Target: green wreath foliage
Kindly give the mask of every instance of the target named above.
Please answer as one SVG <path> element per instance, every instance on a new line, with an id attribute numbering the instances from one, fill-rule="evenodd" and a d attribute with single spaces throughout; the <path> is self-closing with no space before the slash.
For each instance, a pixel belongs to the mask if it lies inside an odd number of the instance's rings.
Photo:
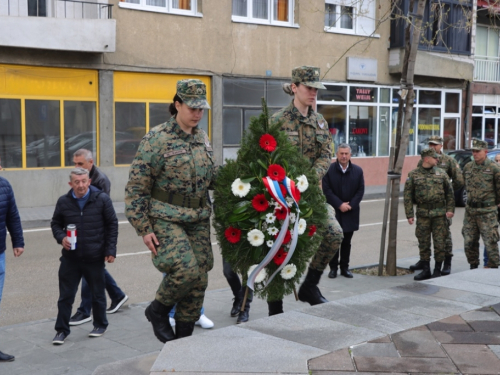
<path id="1" fill-rule="evenodd" d="M 309 162 L 289 140 L 285 132 L 280 131 L 282 122 L 270 123 L 267 105 L 263 98 L 261 116 L 252 118 L 248 131 L 244 135 L 236 160 L 226 160 L 226 164 L 220 168 L 214 191 L 214 225 L 223 258 L 230 264 L 234 271 L 242 275 L 245 286 L 248 276 L 248 270 L 252 265 L 259 264 L 270 250 L 266 242 L 275 238 L 266 231 L 272 224 L 281 229 L 281 223 L 277 219 L 275 224 L 266 223 L 266 214 L 275 211 L 271 204 L 266 212 L 259 212 L 252 205 L 252 199 L 258 194 L 264 194 L 268 201 L 273 202 L 262 180 L 266 176 L 269 165 L 277 164 L 285 168 L 286 176 L 297 183 L 298 176 L 306 176 L 308 183 L 308 189 L 302 192 L 299 202 L 300 218 L 306 220 L 307 228 L 303 234 L 298 236 L 297 246 L 288 264 L 296 265 L 296 273 L 291 279 L 284 279 L 279 272 L 265 288 L 263 283 L 255 283 L 255 295 L 270 301 L 280 300 L 286 295 L 293 293 L 295 285 L 306 270 L 308 262 L 319 246 L 321 242 L 327 220 L 326 202 L 315 171 Z M 250 190 L 244 197 L 235 196 L 232 190 L 232 184 L 238 178 L 251 185 Z M 253 246 L 247 239 L 248 232 L 257 228 L 265 234 L 265 241 L 261 246 Z M 259 141 L 264 134 L 270 134 L 277 141 L 277 147 L 270 153 L 259 146 Z M 239 229 L 242 235 L 237 243 L 230 243 L 224 232 L 230 227 Z M 280 266 L 272 261 L 265 268 L 267 274 L 265 282 Z M 316 232 L 311 235 L 315 226 Z M 293 223 L 288 227 L 293 229 Z"/>

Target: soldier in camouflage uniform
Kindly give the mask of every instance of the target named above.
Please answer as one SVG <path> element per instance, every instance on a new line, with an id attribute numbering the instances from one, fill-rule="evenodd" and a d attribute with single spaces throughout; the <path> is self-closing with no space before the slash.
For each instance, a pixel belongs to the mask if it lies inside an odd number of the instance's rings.
<path id="1" fill-rule="evenodd" d="M 435 135 L 430 137 L 428 141 L 429 148 L 434 149 L 438 155 L 438 163 L 437 167 L 445 171 L 452 180 L 452 186 L 455 192 L 464 186 L 463 175 L 457 162 L 454 158 L 442 153 L 443 139 L 439 136 Z M 445 276 L 451 274 L 451 262 L 453 254 L 452 251 L 453 246 L 452 244 L 451 231 L 449 231 L 449 235 L 446 239 L 445 252 L 445 257 L 442 270 L 441 271 L 441 275 Z M 420 260 L 414 265 L 410 266 L 410 270 L 423 270 L 423 265 Z M 453 223 L 450 217 L 448 220 L 449 227 Z M 423 164 L 421 159 L 418 164 L 419 167 Z"/>
<path id="2" fill-rule="evenodd" d="M 487 158 L 487 142 L 477 139 L 473 139 L 472 148 L 473 156 L 474 160 L 466 164 L 463 171 L 468 200 L 466 206 L 462 233 L 464 240 L 464 249 L 471 269 L 477 268 L 479 264 L 479 237 L 481 236 L 485 245 L 488 256 L 487 268 L 498 268 L 499 260 L 499 250 L 498 243 L 499 239 L 497 209 L 500 205 L 500 166 L 496 163 Z"/>
<path id="3" fill-rule="evenodd" d="M 413 170 L 409 174 L 404 187 L 404 204 L 406 216 L 410 225 L 414 224 L 414 211 L 413 204 L 417 205 L 416 215 L 417 219 L 415 233 L 419 243 L 420 259 L 422 266 L 422 272 L 413 278 L 418 281 L 441 276 L 442 263 L 445 258 L 445 243 L 449 233 L 449 226 L 447 220 L 453 218 L 455 206 L 453 190 L 448 176 L 442 169 L 436 168 L 438 161 L 438 156 L 433 149 L 425 149 L 421 151 L 422 165 Z M 434 246 L 435 269 L 432 275 L 430 269 L 431 245 L 431 235 Z"/>
<path id="4" fill-rule="evenodd" d="M 176 94 L 169 110 L 173 116 L 169 121 L 153 128 L 142 140 L 130 169 L 128 182 L 125 190 L 126 216 L 152 254 L 153 265 L 161 272 L 167 274 L 158 288 L 155 299 L 148 307 L 145 312 L 147 319 L 152 323 L 155 336 L 163 342 L 191 335 L 196 321 L 200 318 L 200 314 L 208 279 L 207 272 L 213 268 L 213 256 L 210 240 L 210 226 L 209 219 L 211 212 L 210 202 L 207 201 L 208 192 L 215 180 L 216 172 L 212 150 L 207 134 L 197 126 L 203 115 L 203 108 L 210 108 L 206 100 L 206 85 L 200 81 L 190 79 L 178 81 Z M 176 335 L 169 324 L 169 312 L 176 303 Z"/>
<path id="5" fill-rule="evenodd" d="M 290 140 L 311 163 L 311 167 L 316 170 L 320 182 L 330 167 L 332 155 L 331 145 L 332 141 L 327 123 L 321 114 L 314 111 L 312 107 L 315 102 L 318 89 L 325 89 L 324 85 L 319 82 L 320 69 L 316 67 L 302 66 L 292 70 L 292 82 L 290 86 L 284 88 L 287 93 L 295 95 L 293 101 L 286 107 L 274 114 L 271 119 L 272 123 L 283 122 L 281 129 L 286 132 Z M 301 301 L 310 303 L 312 305 L 328 302 L 322 295 L 317 286 L 324 270 L 339 248 L 343 238 L 342 229 L 335 217 L 335 213 L 332 207 L 327 204 L 328 216 L 327 231 L 321 245 L 310 263 L 308 272 L 304 282 L 299 290 L 298 296 Z M 268 301 L 269 307 L 269 316 L 283 312 L 282 301 Z"/>

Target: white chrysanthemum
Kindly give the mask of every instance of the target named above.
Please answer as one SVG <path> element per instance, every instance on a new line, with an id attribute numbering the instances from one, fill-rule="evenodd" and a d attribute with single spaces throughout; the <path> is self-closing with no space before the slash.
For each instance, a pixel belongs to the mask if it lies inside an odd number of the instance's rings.
<path id="1" fill-rule="evenodd" d="M 287 196 L 286 201 L 288 207 L 292 207 L 294 203 L 294 202 L 293 198 L 289 197 L 288 198 Z"/>
<path id="2" fill-rule="evenodd" d="M 268 227 L 268 231 L 267 229 L 269 235 L 273 235 L 273 236 L 279 233 L 279 230 L 275 227 L 270 227 L 269 229 Z"/>
<path id="3" fill-rule="evenodd" d="M 267 276 L 267 272 L 265 268 L 258 273 L 258 274 L 255 279 L 255 283 L 260 283 L 264 281 Z M 250 267 L 248 271 L 248 276 L 250 276 L 253 271 L 259 265 L 255 264 Z"/>
<path id="4" fill-rule="evenodd" d="M 274 223 L 276 219 L 276 216 L 272 213 L 267 213 L 266 216 L 266 222 L 270 224 Z"/>
<path id="5" fill-rule="evenodd" d="M 307 190 L 308 186 L 309 186 L 308 181 L 305 175 L 302 175 L 297 178 L 297 183 L 296 185 L 298 189 L 301 193 Z"/>
<path id="6" fill-rule="evenodd" d="M 266 242 L 267 246 L 271 248 L 273 246 L 274 242 L 275 241 L 269 240 Z"/>
<path id="7" fill-rule="evenodd" d="M 232 192 L 235 196 L 241 197 L 245 197 L 248 193 L 249 192 L 251 187 L 250 183 L 246 183 L 242 182 L 240 178 L 238 178 L 231 184 Z"/>
<path id="8" fill-rule="evenodd" d="M 298 234 L 301 235 L 305 232 L 307 225 L 306 221 L 304 219 L 300 219 L 299 221 Z"/>
<path id="9" fill-rule="evenodd" d="M 280 274 L 283 279 L 288 280 L 294 277 L 297 271 L 297 267 L 293 264 L 288 264 L 281 270 Z"/>
<path id="10" fill-rule="evenodd" d="M 254 229 L 247 233 L 247 238 L 251 245 L 256 247 L 261 245 L 264 243 L 265 237 L 264 239 L 264 235 L 260 230 L 256 229 Z"/>
<path id="11" fill-rule="evenodd" d="M 296 214 L 294 213 L 290 213 L 290 223 L 293 224 L 295 223 L 296 219 Z"/>

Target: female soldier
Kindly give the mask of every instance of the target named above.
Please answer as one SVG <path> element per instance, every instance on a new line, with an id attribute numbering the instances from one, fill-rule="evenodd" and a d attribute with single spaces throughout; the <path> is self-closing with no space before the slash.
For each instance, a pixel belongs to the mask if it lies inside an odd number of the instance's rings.
<path id="1" fill-rule="evenodd" d="M 200 313 L 208 280 L 207 272 L 213 267 L 213 255 L 211 247 L 209 218 L 211 210 L 207 197 L 208 191 L 215 179 L 215 168 L 213 158 L 213 152 L 206 133 L 197 127 L 205 108 L 210 108 L 206 99 L 206 85 L 199 80 L 188 79 L 177 82 L 177 92 L 169 109 L 173 117 L 167 122 L 152 129 L 142 140 L 130 169 L 125 198 L 127 218 L 152 253 L 153 264 L 159 271 L 168 274 L 162 280 L 156 294 L 155 300 L 146 308 L 145 315 L 152 325 L 156 337 L 162 342 L 191 335 L 196 321 L 200 318 Z M 176 324 L 176 332 L 175 336 L 169 321 L 169 312 L 176 303 L 177 307 L 175 316 Z"/>
<path id="2" fill-rule="evenodd" d="M 331 138 L 326 121 L 321 114 L 317 113 L 314 109 L 318 89 L 326 89 L 323 84 L 319 81 L 320 69 L 312 66 L 303 66 L 292 69 L 292 84 L 284 86 L 284 91 L 295 97 L 289 105 L 273 115 L 271 121 L 275 123 L 281 121 L 282 125 L 281 130 L 285 131 L 292 142 L 306 158 L 310 160 L 311 165 L 316 171 L 320 182 L 330 167 L 332 155 L 331 144 Z M 343 238 L 342 229 L 335 217 L 335 210 L 327 203 L 328 217 L 327 230 L 321 244 L 309 265 L 308 272 L 298 294 L 299 299 L 312 305 L 328 302 L 322 295 L 317 286 L 324 270 L 339 248 Z M 268 301 L 269 309 L 269 315 L 274 315 L 283 312 L 282 301 Z"/>

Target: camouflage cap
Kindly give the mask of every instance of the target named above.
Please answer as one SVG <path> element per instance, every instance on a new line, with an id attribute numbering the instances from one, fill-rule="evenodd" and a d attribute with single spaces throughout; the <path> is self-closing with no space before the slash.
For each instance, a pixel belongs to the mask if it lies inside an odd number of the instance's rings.
<path id="1" fill-rule="evenodd" d="M 320 74 L 320 70 L 318 67 L 308 66 L 301 66 L 293 69 L 292 72 L 292 83 L 299 83 L 309 87 L 320 89 L 327 89 L 319 80 Z"/>
<path id="2" fill-rule="evenodd" d="M 434 136 L 429 137 L 428 142 L 430 144 L 436 144 L 441 145 L 443 144 L 443 140 L 442 137 L 436 135 L 432 135 Z"/>
<path id="3" fill-rule="evenodd" d="M 435 150 L 431 148 L 426 148 L 428 149 L 423 149 L 420 153 L 422 159 L 429 156 L 434 158 L 438 158 L 438 154 L 435 151 Z"/>
<path id="4" fill-rule="evenodd" d="M 472 141 L 472 145 L 471 149 L 479 151 L 483 149 L 488 149 L 488 145 L 487 142 L 476 138 L 473 138 Z"/>
<path id="5" fill-rule="evenodd" d="M 177 94 L 182 100 L 185 104 L 191 108 L 211 109 L 206 99 L 206 86 L 201 80 L 195 79 L 186 79 L 177 81 Z"/>

